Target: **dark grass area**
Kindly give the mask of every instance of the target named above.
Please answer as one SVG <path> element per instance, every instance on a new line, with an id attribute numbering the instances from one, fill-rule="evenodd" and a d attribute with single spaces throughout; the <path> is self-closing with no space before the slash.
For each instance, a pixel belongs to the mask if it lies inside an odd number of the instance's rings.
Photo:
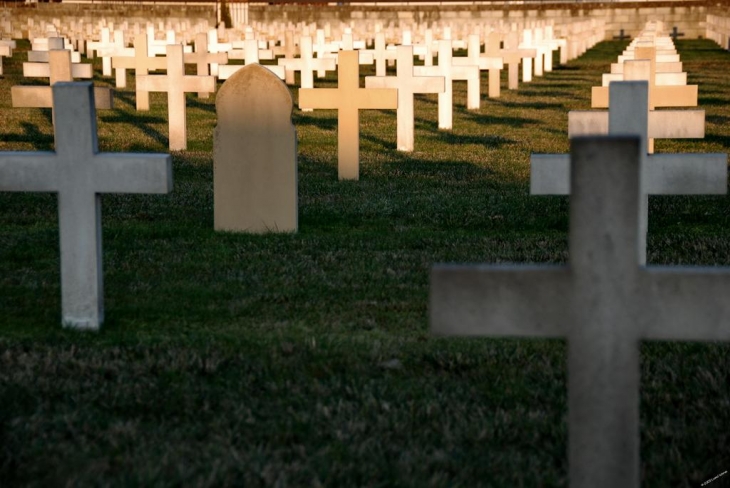
<path id="1" fill-rule="evenodd" d="M 559 263 L 567 261 L 568 198 L 528 196 L 530 152 L 567 152 L 567 111 L 589 108 L 591 88 L 628 43 L 602 42 L 584 56 L 513 92 L 507 90 L 505 72 L 500 99 L 483 98 L 481 111 L 466 111 L 466 83 L 455 84 L 454 131 L 437 130 L 436 95 L 417 97 L 415 153 L 396 153 L 394 111 L 366 111 L 361 114 L 361 181 L 337 182 L 335 111 L 292 112 L 299 139 L 299 234 L 252 236 L 213 232 L 212 139 L 215 99 L 188 98 L 188 151 L 173 154 L 175 190 L 168 196 L 104 195 L 103 220 L 106 323 L 99 334 L 61 330 L 56 196 L 48 194 L 0 193 L 0 486 L 108 485 L 113 486 L 567 486 L 566 342 L 553 340 L 435 339 L 428 332 L 428 272 L 438 262 L 508 262 Z M 642 348 L 642 487 L 696 486 L 730 467 L 730 345 L 691 343 L 643 343 Z M 654 264 L 730 265 L 730 210 L 726 197 L 651 197 L 648 260 Z M 690 82 L 700 84 L 700 106 L 708 113 L 705 140 L 656 141 L 657 151 L 727 152 L 730 145 L 730 88 L 727 83 L 730 54 L 708 41 L 677 42 Z M 132 76 L 127 89 L 116 92 L 116 109 L 98 112 L 99 140 L 103 151 L 167 151 L 166 95 L 152 94 L 150 112 L 135 112 Z M 50 110 L 10 108 L 9 96 L 0 97 L 0 150 L 50 150 L 53 146 Z M 11 60 L 4 60 L 3 94 L 19 82 L 26 42 Z M 316 86 L 336 86 L 331 74 Z M 97 74 L 97 84 L 112 83 Z"/>

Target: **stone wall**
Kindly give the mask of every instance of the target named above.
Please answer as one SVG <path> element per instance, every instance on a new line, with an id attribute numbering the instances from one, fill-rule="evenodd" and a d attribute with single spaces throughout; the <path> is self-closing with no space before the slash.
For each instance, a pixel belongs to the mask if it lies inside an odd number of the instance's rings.
<path id="1" fill-rule="evenodd" d="M 377 6 L 283 5 L 250 5 L 248 13 L 249 21 L 278 21 L 330 23 L 355 21 L 384 22 L 420 22 L 451 21 L 455 22 L 490 21 L 520 22 L 542 20 L 553 20 L 557 25 L 581 18 L 604 18 L 607 23 L 606 35 L 610 38 L 622 29 L 629 35 L 636 35 L 648 20 L 661 20 L 670 28 L 675 26 L 685 34 L 682 38 L 699 38 L 705 36 L 705 23 L 708 10 L 718 2 L 701 1 L 570 3 L 556 3 L 536 5 L 439 5 Z"/>

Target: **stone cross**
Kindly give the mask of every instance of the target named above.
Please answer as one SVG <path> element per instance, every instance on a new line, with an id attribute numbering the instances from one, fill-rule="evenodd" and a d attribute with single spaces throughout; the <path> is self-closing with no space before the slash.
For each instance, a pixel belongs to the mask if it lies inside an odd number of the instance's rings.
<path id="1" fill-rule="evenodd" d="M 611 84 L 612 103 L 609 110 L 608 133 L 612 135 L 635 135 L 641 138 L 643 151 L 642 166 L 643 173 L 642 182 L 643 199 L 640 213 L 639 254 L 638 259 L 640 264 L 646 264 L 646 238 L 648 227 L 648 195 L 709 194 L 725 194 L 727 189 L 727 154 L 661 154 L 647 156 L 649 122 L 648 113 L 648 89 L 646 81 L 632 82 L 615 82 Z M 570 189 L 570 158 L 566 155 L 532 155 L 531 160 L 531 194 L 536 195 L 560 194 L 565 195 Z M 681 123 L 676 125 L 669 120 L 660 120 L 665 126 L 656 130 L 665 130 L 665 135 L 682 134 Z"/>
<path id="2" fill-rule="evenodd" d="M 148 37 L 146 33 L 140 33 L 135 37 L 134 46 L 135 53 L 133 58 L 127 57 L 112 57 L 112 64 L 115 69 L 134 69 L 136 81 L 140 76 L 148 74 L 150 70 L 163 70 L 167 68 L 167 59 L 163 57 L 148 56 Z M 136 109 L 142 111 L 149 110 L 149 92 L 141 89 L 138 82 L 135 83 L 136 101 Z"/>
<path id="3" fill-rule="evenodd" d="M 445 81 L 443 77 L 437 76 L 414 76 L 413 55 L 413 46 L 397 46 L 397 76 L 393 77 L 381 76 L 368 76 L 365 80 L 365 88 L 394 88 L 398 90 L 397 118 L 397 150 L 411 152 L 414 148 L 414 97 L 416 93 L 442 93 L 445 89 Z"/>
<path id="4" fill-rule="evenodd" d="M 359 110 L 366 109 L 397 109 L 397 89 L 359 88 L 359 54 L 355 51 L 340 51 L 339 55 L 338 78 L 338 89 L 307 89 L 303 88 L 299 90 L 299 108 L 322 109 L 338 109 L 338 171 L 339 179 L 359 179 Z"/>
<path id="5" fill-rule="evenodd" d="M 620 31 L 619 36 L 613 36 L 613 39 L 616 39 L 620 41 L 624 41 L 624 40 L 629 38 L 629 36 L 625 35 L 625 34 L 623 27 Z"/>
<path id="6" fill-rule="evenodd" d="M 38 86 L 20 85 L 11 87 L 11 102 L 13 107 L 32 108 L 54 108 L 52 86 L 59 82 L 72 82 L 75 75 L 83 75 L 90 78 L 90 74 L 82 70 L 90 70 L 91 65 L 87 64 L 81 65 L 71 63 L 71 53 L 67 50 L 50 50 L 49 55 L 49 64 L 38 63 L 39 66 L 37 76 L 48 76 L 50 80 L 49 86 Z M 113 97 L 111 89 L 107 87 L 94 87 L 95 105 L 97 109 L 113 109 Z M 37 63 L 26 63 L 33 65 Z"/>
<path id="7" fill-rule="evenodd" d="M 438 129 L 450 130 L 453 126 L 453 81 L 459 79 L 464 79 L 467 77 L 474 77 L 479 78 L 479 70 L 478 66 L 471 65 L 465 66 L 454 66 L 452 62 L 452 49 L 450 40 L 440 40 L 438 43 L 438 64 L 434 66 L 418 66 L 414 67 L 414 72 L 415 76 L 442 76 L 445 80 L 445 91 L 438 94 Z M 474 93 L 468 93 L 467 108 L 479 108 L 479 97 L 477 92 L 477 100 L 473 100 Z"/>
<path id="8" fill-rule="evenodd" d="M 204 32 L 196 34 L 195 41 L 195 48 L 193 53 L 184 53 L 184 62 L 190 64 L 196 64 L 197 76 L 207 76 L 210 74 L 209 65 L 216 64 L 220 66 L 228 63 L 228 54 L 224 52 L 218 53 L 208 53 L 208 34 Z M 209 92 L 198 92 L 198 98 L 209 98 Z"/>
<path id="9" fill-rule="evenodd" d="M 215 76 L 195 76 L 185 75 L 182 45 L 178 44 L 167 45 L 167 75 L 141 75 L 137 77 L 136 83 L 139 88 L 148 92 L 168 92 L 169 144 L 170 150 L 185 150 L 187 146 L 186 117 L 186 92 L 214 92 L 216 87 Z"/>
<path id="10" fill-rule="evenodd" d="M 519 46 L 519 37 L 517 32 L 513 31 L 506 35 L 504 43 L 505 47 L 500 51 L 504 62 L 508 66 L 508 89 L 513 90 L 518 89 L 519 73 L 519 67 L 520 61 L 526 62 L 537 56 L 537 51 L 533 48 L 523 48 Z"/>
<path id="11" fill-rule="evenodd" d="M 297 176 L 297 141 L 296 132 L 291 120 L 292 100 L 289 90 L 272 72 L 258 64 L 245 66 L 225 82 L 216 96 L 217 123 L 214 138 L 214 225 L 216 230 L 260 233 L 265 232 L 296 232 L 298 227 Z"/>
<path id="12" fill-rule="evenodd" d="M 56 192 L 58 197 L 61 268 L 62 321 L 65 326 L 84 329 L 98 329 L 104 320 L 100 193 L 168 193 L 172 188 L 172 163 L 168 154 L 123 154 L 98 152 L 96 120 L 92 84 L 88 82 L 70 83 L 60 82 L 52 86 L 56 120 L 54 127 L 56 152 L 0 152 L 0 191 Z"/>
<path id="13" fill-rule="evenodd" d="M 649 81 L 649 106 L 651 111 L 657 107 L 681 107 L 696 106 L 698 97 L 698 85 L 656 85 L 656 49 L 652 47 L 636 47 L 634 61 L 650 60 L 650 68 L 648 73 L 625 76 L 625 79 L 635 79 L 640 76 L 644 76 Z M 607 108 L 609 104 L 609 92 L 608 87 L 592 87 L 592 108 Z M 644 64 L 632 65 L 640 69 Z M 628 64 L 624 62 L 626 70 Z"/>
<path id="14" fill-rule="evenodd" d="M 278 65 L 284 66 L 285 70 L 295 72 L 300 71 L 300 88 L 314 88 L 314 71 L 323 70 L 327 70 L 331 71 L 336 69 L 336 60 L 333 58 L 314 58 L 313 53 L 312 38 L 308 36 L 302 36 L 300 39 L 300 58 L 290 59 L 278 59 Z"/>
<path id="15" fill-rule="evenodd" d="M 469 34 L 467 42 L 467 47 L 468 57 L 453 57 L 453 64 L 456 66 L 478 66 L 480 70 L 484 70 L 488 71 L 488 97 L 499 97 L 500 93 L 500 72 L 503 67 L 503 62 L 501 57 L 480 54 L 480 39 L 478 34 Z M 479 96 L 479 92 L 478 87 L 480 80 L 478 76 L 476 80 L 468 81 L 467 84 L 476 83 L 477 99 Z M 468 85 L 467 90 L 475 90 Z M 479 108 L 478 103 L 476 108 Z"/>
<path id="16" fill-rule="evenodd" d="M 124 33 L 120 30 L 114 30 L 114 48 L 103 47 L 98 50 L 99 55 L 103 58 L 105 64 L 108 63 L 110 73 L 113 67 L 113 57 L 117 56 L 122 57 L 134 57 L 135 51 L 133 47 L 126 47 L 124 40 Z M 122 68 L 117 68 L 115 71 L 115 86 L 118 88 L 126 88 L 126 69 Z"/>
<path id="17" fill-rule="evenodd" d="M 87 43 L 87 52 L 90 56 L 95 51 L 97 56 L 102 57 L 102 75 L 108 77 L 112 75 L 112 67 L 111 58 L 107 53 L 116 47 L 115 42 L 111 39 L 109 28 L 105 27 L 101 29 L 101 39 L 98 41 L 91 41 Z"/>
<path id="18" fill-rule="evenodd" d="M 431 331 L 437 335 L 466 336 L 568 338 L 568 449 L 569 483 L 570 488 L 636 488 L 640 487 L 639 408 L 640 369 L 639 341 L 644 339 L 665 340 L 730 340 L 730 271 L 726 268 L 712 268 L 643 266 L 640 260 L 640 211 L 645 196 L 640 184 L 644 146 L 637 137 L 597 137 L 571 140 L 571 190 L 568 264 L 563 266 L 531 265 L 434 266 L 431 273 L 430 308 Z"/>
<path id="19" fill-rule="evenodd" d="M 681 32 L 678 32 L 678 29 L 675 25 L 672 29 L 672 33 L 671 31 L 670 36 L 675 43 L 679 37 L 684 36 L 685 34 Z"/>

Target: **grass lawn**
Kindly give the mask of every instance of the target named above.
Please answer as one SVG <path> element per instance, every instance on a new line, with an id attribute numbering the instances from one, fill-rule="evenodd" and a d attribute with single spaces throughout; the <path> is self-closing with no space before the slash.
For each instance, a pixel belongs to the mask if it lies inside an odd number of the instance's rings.
<path id="1" fill-rule="evenodd" d="M 299 139 L 299 233 L 283 235 L 240 235 L 213 232 L 212 132 L 215 125 L 215 100 L 188 96 L 188 151 L 173 153 L 174 191 L 169 195 L 105 195 L 102 200 L 106 321 L 100 333 L 80 333 L 61 329 L 57 206 L 55 194 L 0 193 L 0 486 L 490 486 L 567 486 L 567 439 L 566 342 L 558 340 L 450 339 L 431 337 L 428 330 L 429 268 L 439 262 L 561 263 L 567 260 L 568 197 L 529 197 L 529 155 L 533 152 L 568 152 L 567 113 L 590 107 L 590 91 L 628 42 L 603 42 L 582 57 L 510 92 L 503 72 L 501 98 L 483 99 L 480 111 L 466 111 L 466 82 L 456 83 L 453 131 L 438 131 L 436 94 L 417 97 L 415 153 L 396 152 L 395 111 L 361 111 L 361 181 L 336 181 L 336 111 L 292 112 Z M 641 424 L 642 487 L 695 487 L 730 467 L 730 344 L 642 343 Z M 730 265 L 730 210 L 727 197 L 651 197 L 648 259 L 651 264 Z M 691 83 L 699 84 L 700 107 L 707 111 L 705 140 L 656 141 L 656 152 L 728 152 L 730 148 L 730 54 L 707 40 L 676 42 Z M 116 92 L 116 109 L 98 112 L 101 151 L 167 152 L 166 93 L 151 94 L 152 111 L 136 113 L 132 76 L 127 89 Z M 54 144 L 49 110 L 10 108 L 10 86 L 21 83 L 21 64 L 29 43 L 22 42 L 0 80 L 0 150 L 51 150 Z M 98 85 L 114 81 L 100 78 L 100 61 L 96 60 Z M 316 86 L 335 86 L 331 74 Z"/>

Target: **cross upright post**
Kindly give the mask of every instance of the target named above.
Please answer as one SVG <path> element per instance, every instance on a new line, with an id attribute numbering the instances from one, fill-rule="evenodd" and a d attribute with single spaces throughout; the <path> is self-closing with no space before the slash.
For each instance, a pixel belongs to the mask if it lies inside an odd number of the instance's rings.
<path id="1" fill-rule="evenodd" d="M 639 392 L 639 342 L 643 339 L 668 340 L 730 340 L 730 269 L 722 268 L 645 267 L 640 260 L 640 209 L 645 194 L 641 186 L 644 145 L 639 137 L 596 136 L 571 140 L 571 191 L 568 265 L 556 266 L 524 265 L 436 266 L 431 270 L 430 309 L 431 332 L 451 336 L 532 337 L 568 338 L 568 447 L 569 485 L 573 488 L 638 488 L 640 483 Z"/>
<path id="2" fill-rule="evenodd" d="M 56 152 L 0 152 L 0 191 L 54 192 L 58 194 L 58 201 L 61 267 L 62 325 L 82 329 L 98 329 L 104 321 L 103 293 L 101 215 L 101 193 L 168 193 L 172 188 L 172 175 L 171 158 L 166 154 L 123 154 L 98 152 L 96 118 L 92 83 L 86 82 L 72 83 L 60 82 L 52 86 L 56 121 L 54 128 Z"/>
<path id="3" fill-rule="evenodd" d="M 396 109 L 398 105 L 397 98 L 397 89 L 359 88 L 359 56 L 357 51 L 340 51 L 339 55 L 338 78 L 338 89 L 307 89 L 303 88 L 299 90 L 299 108 L 322 109 L 338 109 L 338 169 L 339 179 L 359 179 L 359 111 L 363 109 Z"/>
<path id="4" fill-rule="evenodd" d="M 393 77 L 383 76 L 368 76 L 365 80 L 365 88 L 396 88 L 398 93 L 397 116 L 397 150 L 411 152 L 414 148 L 414 94 L 419 93 L 442 93 L 445 88 L 444 78 L 439 76 L 414 76 L 413 55 L 413 46 L 397 46 L 397 76 Z"/>
<path id="5" fill-rule="evenodd" d="M 184 63 L 196 64 L 197 76 L 208 76 L 210 73 L 209 66 L 213 64 L 219 65 L 228 63 L 228 54 L 224 52 L 218 53 L 210 53 L 208 50 L 208 34 L 203 32 L 197 34 L 195 38 L 195 48 L 193 53 L 184 53 Z M 209 92 L 203 91 L 197 94 L 199 98 L 209 98 Z"/>

